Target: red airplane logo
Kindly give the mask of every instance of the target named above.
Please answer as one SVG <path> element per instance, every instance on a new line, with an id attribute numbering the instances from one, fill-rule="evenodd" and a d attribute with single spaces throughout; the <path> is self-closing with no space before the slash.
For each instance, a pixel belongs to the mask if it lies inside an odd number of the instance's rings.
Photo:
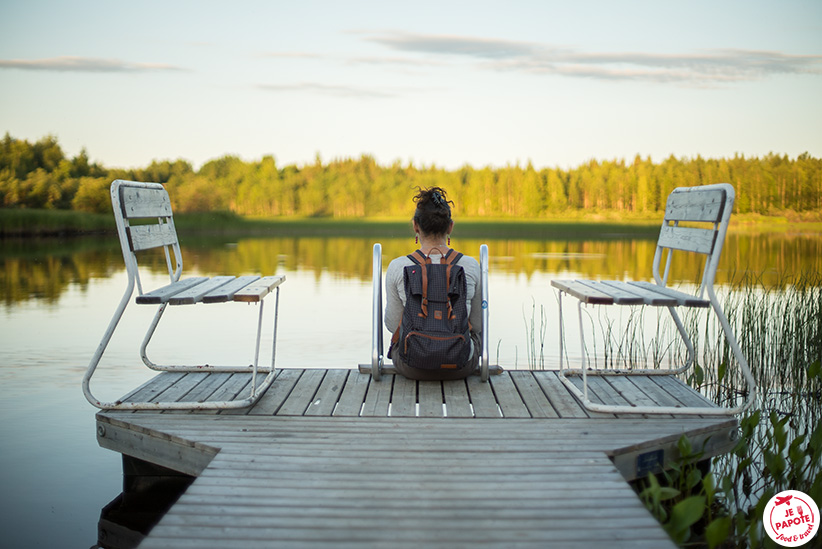
<path id="1" fill-rule="evenodd" d="M 792 497 L 793 496 L 789 495 L 787 496 L 782 498 L 778 497 L 776 498 L 775 507 L 784 503 L 788 503 Z"/>

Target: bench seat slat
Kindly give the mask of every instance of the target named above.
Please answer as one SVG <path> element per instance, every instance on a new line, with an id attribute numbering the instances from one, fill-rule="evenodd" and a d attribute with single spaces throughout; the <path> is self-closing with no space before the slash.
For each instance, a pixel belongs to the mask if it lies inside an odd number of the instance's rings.
<path id="1" fill-rule="evenodd" d="M 203 296 L 208 293 L 225 285 L 236 278 L 234 276 L 217 276 L 175 295 L 168 300 L 169 305 L 175 305 L 194 304 L 202 301 Z"/>
<path id="2" fill-rule="evenodd" d="M 235 278 L 226 284 L 214 289 L 202 296 L 202 302 L 207 304 L 210 303 L 219 303 L 233 300 L 235 294 L 239 291 L 260 278 L 260 275 L 247 275 Z"/>
<path id="3" fill-rule="evenodd" d="M 642 288 L 677 299 L 677 305 L 688 307 L 699 307 L 706 308 L 710 306 L 710 301 L 690 294 L 648 282 L 640 281 L 633 281 L 629 284 L 635 286 Z"/>
<path id="4" fill-rule="evenodd" d="M 609 282 L 586 280 L 578 282 L 613 297 L 614 303 L 620 305 L 639 305 L 645 303 L 645 299 L 629 288 L 614 285 Z"/>
<path id="5" fill-rule="evenodd" d="M 161 304 L 166 302 L 173 296 L 208 280 L 208 277 L 192 277 L 183 279 L 141 295 L 136 297 L 136 303 L 141 304 Z"/>
<path id="6" fill-rule="evenodd" d="M 640 297 L 645 305 L 656 306 L 674 306 L 678 304 L 675 298 L 656 292 L 651 289 L 632 285 L 624 282 L 616 281 L 606 281 L 602 283 L 618 290 L 631 293 Z"/>
<path id="7" fill-rule="evenodd" d="M 285 276 L 281 275 L 263 277 L 245 287 L 234 294 L 234 301 L 243 302 L 258 302 L 275 288 L 281 284 L 285 280 Z"/>
<path id="8" fill-rule="evenodd" d="M 595 304 L 610 305 L 614 303 L 613 297 L 589 286 L 587 286 L 576 280 L 552 280 L 551 284 L 561 290 L 569 294 L 586 303 Z"/>

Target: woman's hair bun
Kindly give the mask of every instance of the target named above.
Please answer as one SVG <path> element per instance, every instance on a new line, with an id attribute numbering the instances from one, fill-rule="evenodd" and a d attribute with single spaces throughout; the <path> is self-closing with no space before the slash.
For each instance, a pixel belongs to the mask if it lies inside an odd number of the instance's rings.
<path id="1" fill-rule="evenodd" d="M 416 204 L 416 210 L 414 218 L 423 233 L 434 235 L 443 235 L 448 231 L 451 221 L 451 206 L 454 202 L 447 199 L 447 192 L 440 187 L 432 187 L 425 189 L 418 188 L 418 192 L 413 199 Z"/>

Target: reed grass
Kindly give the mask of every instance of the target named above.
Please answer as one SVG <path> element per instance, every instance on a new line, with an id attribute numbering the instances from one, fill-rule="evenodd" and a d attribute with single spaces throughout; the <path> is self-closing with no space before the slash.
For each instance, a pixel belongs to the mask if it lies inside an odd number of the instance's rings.
<path id="1" fill-rule="evenodd" d="M 668 488 L 688 477 L 700 480 L 684 489 L 679 486 L 666 511 L 658 516 L 681 545 L 693 544 L 714 547 L 758 547 L 766 545 L 762 517 L 765 504 L 776 494 L 787 489 L 803 491 L 817 501 L 822 501 L 822 368 L 822 276 L 817 271 L 786 277 L 776 284 L 764 286 L 761 276 L 745 275 L 736 283 L 723 286 L 719 296 L 757 384 L 757 403 L 740 419 L 741 433 L 738 444 L 731 453 L 713 458 L 711 474 L 703 475 L 694 466 L 699 449 L 687 452 L 666 476 Z M 734 407 L 746 397 L 746 384 L 713 314 L 692 312 L 683 320 L 698 352 L 694 372 L 684 377 L 688 383 L 719 405 Z M 699 521 L 686 528 L 672 523 L 673 509 L 687 500 L 693 506 L 699 500 L 703 505 Z M 654 478 L 644 486 L 643 493 L 650 509 L 658 511 L 660 507 L 648 493 L 661 494 Z M 665 354 L 681 361 L 684 351 L 665 348 Z M 657 333 L 662 337 L 676 335 L 664 326 Z M 661 366 L 658 355 L 653 355 L 654 365 Z M 700 528 L 690 531 L 698 523 Z"/>

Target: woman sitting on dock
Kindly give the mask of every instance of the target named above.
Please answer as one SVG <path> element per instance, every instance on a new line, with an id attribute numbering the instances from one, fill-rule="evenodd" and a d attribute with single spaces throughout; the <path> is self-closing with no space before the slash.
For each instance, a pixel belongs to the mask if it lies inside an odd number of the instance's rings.
<path id="1" fill-rule="evenodd" d="M 393 361 L 396 371 L 407 378 L 419 380 L 443 380 L 464 378 L 476 371 L 481 351 L 481 276 L 479 262 L 450 248 L 450 236 L 454 226 L 451 214 L 452 201 L 447 199 L 446 191 L 439 187 L 432 187 L 418 192 L 413 198 L 417 207 L 411 222 L 420 248 L 411 255 L 395 258 L 389 265 L 386 272 L 386 299 L 385 322 L 387 328 L 393 335 L 389 356 Z M 406 281 L 410 283 L 411 291 L 407 292 Z"/>

